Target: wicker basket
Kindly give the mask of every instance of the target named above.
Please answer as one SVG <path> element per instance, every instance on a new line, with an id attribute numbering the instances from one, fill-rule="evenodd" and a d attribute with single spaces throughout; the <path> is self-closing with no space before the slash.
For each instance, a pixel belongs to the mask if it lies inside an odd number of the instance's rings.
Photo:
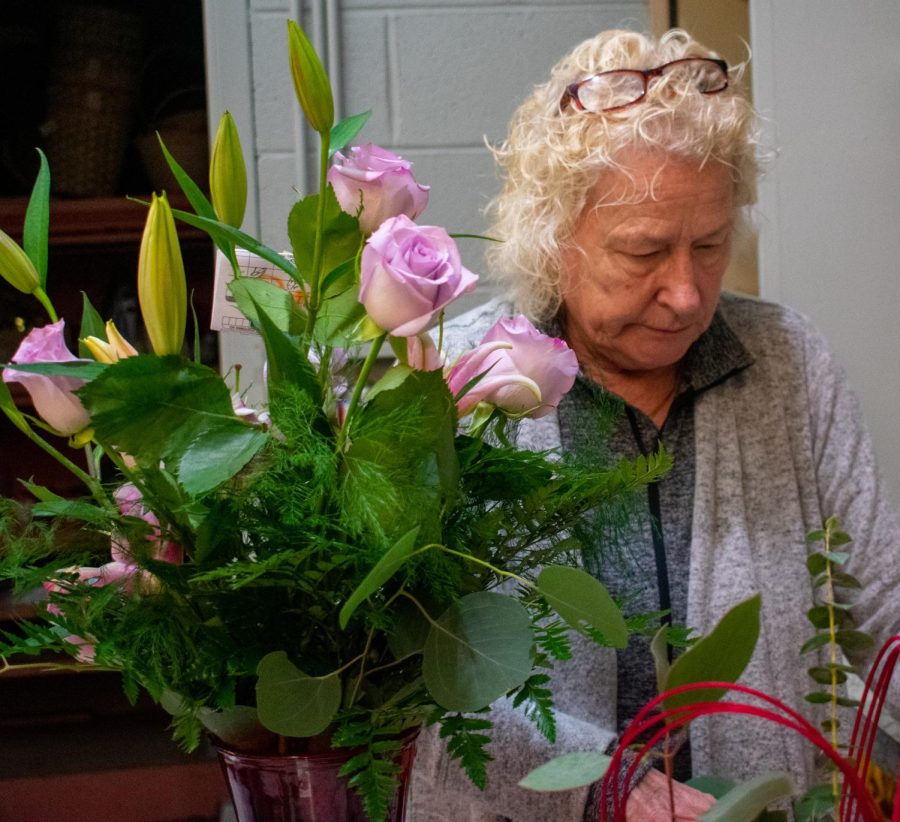
<path id="1" fill-rule="evenodd" d="M 51 168 L 54 192 L 73 196 L 95 196 L 115 193 L 127 149 L 134 116 L 140 53 L 140 20 L 137 14 L 123 9 L 67 3 L 58 8 L 56 47 L 50 73 L 47 119 L 42 127 Z"/>

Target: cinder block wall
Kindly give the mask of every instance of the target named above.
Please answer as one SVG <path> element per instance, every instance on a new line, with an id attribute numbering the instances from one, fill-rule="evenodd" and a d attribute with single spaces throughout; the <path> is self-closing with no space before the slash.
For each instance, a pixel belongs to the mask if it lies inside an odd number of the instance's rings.
<path id="1" fill-rule="evenodd" d="M 483 208 L 499 187 L 485 140 L 496 142 L 504 137 L 511 113 L 535 84 L 544 81 L 550 67 L 575 44 L 606 27 L 647 28 L 647 11 L 643 1 L 603 2 L 596 0 L 531 0 L 483 2 L 476 0 L 276 0 L 205 0 L 209 97 L 213 127 L 219 112 L 227 107 L 237 120 L 251 168 L 252 201 L 246 226 L 273 247 L 287 247 L 286 216 L 297 197 L 316 188 L 315 141 L 302 124 L 291 83 L 286 52 L 286 18 L 299 19 L 330 66 L 341 116 L 372 109 L 371 118 L 359 140 L 378 143 L 413 161 L 417 180 L 432 187 L 429 206 L 418 221 L 443 226 L 452 233 L 484 233 Z M 484 274 L 482 241 L 460 241 L 465 266 Z M 231 349 L 242 344 L 225 336 L 223 365 L 227 367 Z M 485 300 L 490 288 L 480 287 L 474 299 Z"/>

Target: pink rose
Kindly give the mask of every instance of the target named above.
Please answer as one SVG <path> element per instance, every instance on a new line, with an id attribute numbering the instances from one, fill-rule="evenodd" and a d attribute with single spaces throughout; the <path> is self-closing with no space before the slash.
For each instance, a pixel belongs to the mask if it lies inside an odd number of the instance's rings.
<path id="1" fill-rule="evenodd" d="M 29 393 L 36 411 L 45 422 L 61 434 L 72 435 L 84 429 L 90 422 L 89 415 L 73 392 L 84 384 L 84 380 L 70 377 L 46 375 L 22 372 L 7 368 L 3 370 L 4 382 L 20 382 Z M 67 349 L 64 338 L 64 319 L 55 323 L 31 330 L 21 343 L 12 358 L 12 362 L 25 364 L 47 362 L 67 362 L 79 360 Z"/>
<path id="2" fill-rule="evenodd" d="M 462 267 L 457 246 L 444 229 L 434 226 L 418 226 L 404 215 L 386 220 L 368 240 L 362 254 L 359 297 L 371 319 L 380 327 L 395 336 L 408 337 L 425 330 L 436 314 L 457 297 L 474 289 L 478 276 Z"/>
<path id="3" fill-rule="evenodd" d="M 348 157 L 339 152 L 335 153 L 334 163 L 329 170 L 327 178 L 333 189 L 342 210 L 352 215 L 359 213 L 360 227 L 364 234 L 372 234 L 386 219 L 403 214 L 414 220 L 427 206 L 429 186 L 418 185 L 411 172 L 412 164 L 389 151 L 372 144 L 350 148 Z"/>
<path id="4" fill-rule="evenodd" d="M 562 396 L 572 388 L 578 367 L 576 355 L 563 340 L 541 334 L 523 315 L 512 319 L 502 318 L 488 331 L 479 347 L 461 357 L 449 372 L 448 384 L 454 397 L 473 379 L 481 374 L 487 374 L 458 400 L 458 409 L 460 416 L 470 413 L 480 401 L 488 403 L 511 415 L 538 418 L 544 416 L 557 406 Z"/>

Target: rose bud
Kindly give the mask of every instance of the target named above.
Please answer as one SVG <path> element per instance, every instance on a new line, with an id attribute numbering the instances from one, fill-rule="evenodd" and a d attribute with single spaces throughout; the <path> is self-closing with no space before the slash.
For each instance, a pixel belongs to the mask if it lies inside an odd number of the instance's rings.
<path id="1" fill-rule="evenodd" d="M 457 246 L 444 229 L 436 226 L 418 226 L 403 214 L 386 220 L 368 240 L 362 254 L 359 298 L 369 316 L 379 327 L 395 336 L 408 337 L 425 330 L 437 313 L 458 297 L 474 289 L 479 277 L 462 266 Z"/>
<path id="2" fill-rule="evenodd" d="M 239 136 L 232 116 L 226 111 L 220 120 L 211 155 L 209 178 L 211 201 L 218 220 L 240 229 L 245 214 L 247 198 L 247 183 L 246 168 Z"/>
<path id="3" fill-rule="evenodd" d="M 442 359 L 432 338 L 427 332 L 420 332 L 419 334 L 406 338 L 406 362 L 411 369 L 419 371 L 433 371 L 441 369 L 443 365 Z"/>
<path id="4" fill-rule="evenodd" d="M 138 296 L 144 322 L 152 348 L 157 355 L 178 354 L 182 351 L 186 324 L 187 295 L 184 267 L 172 213 L 165 194 L 158 197 L 153 195 L 141 244 L 138 268 Z"/>
<path id="5" fill-rule="evenodd" d="M 291 72 L 297 97 L 303 111 L 312 128 L 323 136 L 329 133 L 334 121 L 334 107 L 330 81 L 312 45 L 301 28 L 296 22 L 288 20 L 288 47 Z"/>
<path id="6" fill-rule="evenodd" d="M 520 315 L 513 319 L 502 318 L 488 331 L 479 347 L 461 357 L 450 371 L 447 384 L 456 397 L 469 382 L 481 374 L 485 375 L 458 400 L 458 411 L 460 416 L 470 413 L 481 401 L 490 404 L 511 415 L 538 418 L 544 416 L 557 406 L 562 396 L 571 389 L 578 370 L 577 356 L 563 340 L 541 334 L 524 316 Z"/>
<path id="7" fill-rule="evenodd" d="M 32 294 L 40 287 L 40 281 L 38 273 L 33 263 L 24 250 L 10 237 L 0 229 L 0 275 L 14 287 L 23 293 Z"/>
<path id="8" fill-rule="evenodd" d="M 351 148 L 346 156 L 338 151 L 335 155 L 334 163 L 329 170 L 328 179 L 343 211 L 354 216 L 359 215 L 360 228 L 364 234 L 371 234 L 388 218 L 404 214 L 414 220 L 427 206 L 429 186 L 418 185 L 411 172 L 412 164 L 389 151 L 372 144 Z"/>
<path id="9" fill-rule="evenodd" d="M 29 393 L 36 412 L 45 422 L 62 435 L 72 435 L 84 429 L 90 422 L 89 415 L 73 392 L 84 384 L 85 380 L 73 377 L 43 375 L 6 368 L 3 372 L 4 382 L 20 382 Z M 64 319 L 40 328 L 33 328 L 19 346 L 12 358 L 13 363 L 71 362 L 80 360 L 67 349 L 64 337 Z"/>

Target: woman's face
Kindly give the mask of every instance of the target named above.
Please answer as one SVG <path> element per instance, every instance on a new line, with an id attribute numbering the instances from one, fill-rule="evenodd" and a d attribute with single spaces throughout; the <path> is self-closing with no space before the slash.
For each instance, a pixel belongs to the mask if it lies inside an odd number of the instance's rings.
<path id="1" fill-rule="evenodd" d="M 655 371 L 676 366 L 691 345 L 709 325 L 719 299 L 722 279 L 728 262 L 734 218 L 733 185 L 728 168 L 714 161 L 701 168 L 696 162 L 645 152 L 621 155 L 620 161 L 629 171 L 640 190 L 653 191 L 641 203 L 594 207 L 617 191 L 628 191 L 632 184 L 621 170 L 608 170 L 601 173 L 571 236 L 572 246 L 563 253 L 561 278 L 565 334 L 588 374 L 616 371 Z"/>

